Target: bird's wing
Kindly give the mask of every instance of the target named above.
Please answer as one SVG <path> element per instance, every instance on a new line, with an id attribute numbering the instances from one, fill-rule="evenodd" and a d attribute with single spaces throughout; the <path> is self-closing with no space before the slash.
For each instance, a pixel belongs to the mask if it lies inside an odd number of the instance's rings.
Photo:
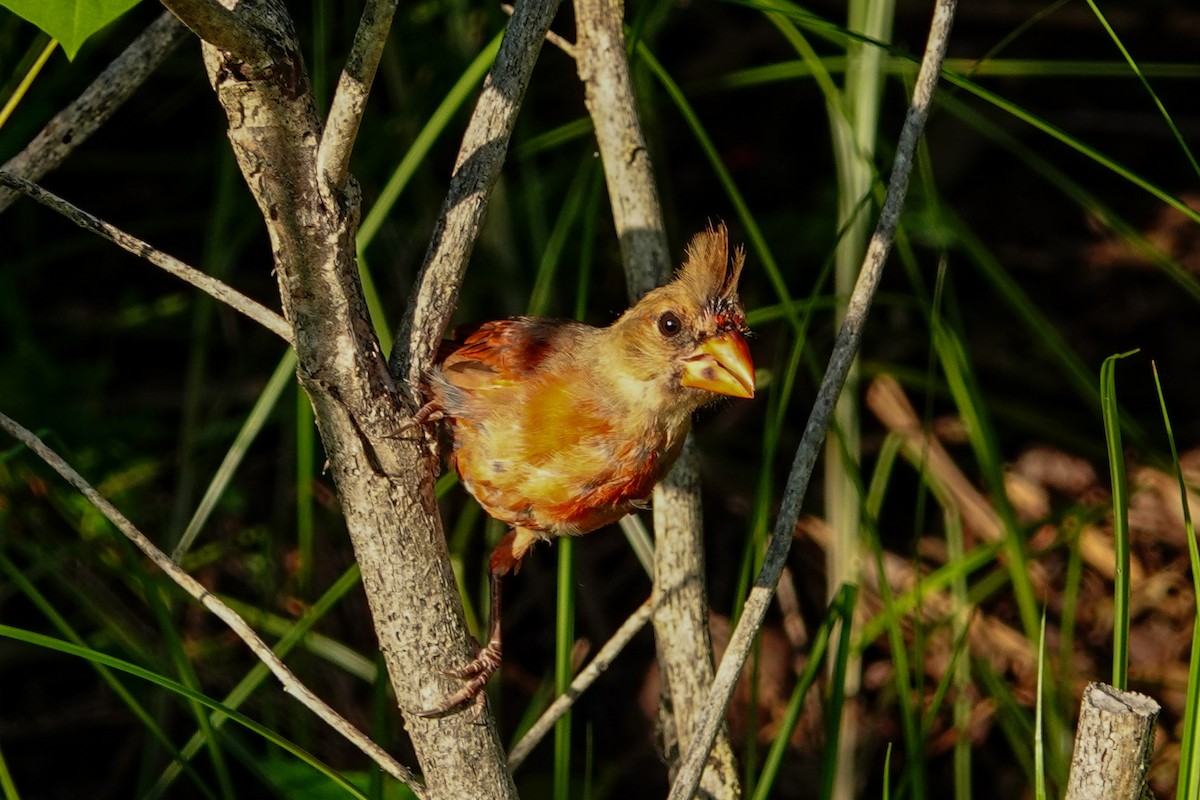
<path id="1" fill-rule="evenodd" d="M 557 353 L 565 351 L 573 341 L 583 337 L 590 327 L 571 320 L 516 317 L 487 323 L 462 331 L 456 330 L 451 339 L 442 343 L 437 356 L 439 368 L 446 380 L 457 388 L 469 391 L 501 388 L 536 376 L 543 365 Z"/>

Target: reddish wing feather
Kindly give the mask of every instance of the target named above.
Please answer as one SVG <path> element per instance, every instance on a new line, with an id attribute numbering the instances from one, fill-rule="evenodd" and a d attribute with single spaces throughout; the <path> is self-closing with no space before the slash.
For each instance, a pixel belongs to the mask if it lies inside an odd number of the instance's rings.
<path id="1" fill-rule="evenodd" d="M 571 333 L 571 328 L 579 324 L 572 321 L 519 317 L 485 323 L 470 329 L 464 338 L 459 339 L 460 331 L 456 330 L 452 338 L 444 342 L 438 351 L 438 362 L 448 381 L 462 388 L 484 388 L 487 381 L 513 381 L 526 378 L 535 373 L 560 338 Z"/>

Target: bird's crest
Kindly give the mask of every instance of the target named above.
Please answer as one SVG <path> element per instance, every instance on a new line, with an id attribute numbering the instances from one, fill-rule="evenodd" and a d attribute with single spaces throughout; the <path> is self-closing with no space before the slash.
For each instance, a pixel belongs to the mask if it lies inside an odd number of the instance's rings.
<path id="1" fill-rule="evenodd" d="M 710 225 L 708 229 L 695 235 L 687 247 L 685 261 L 679 273 L 679 280 L 688 287 L 690 293 L 699 298 L 736 300 L 738 283 L 745 259 L 744 251 L 740 247 L 735 250 L 731 260 L 729 252 L 728 233 L 725 223 L 718 223 L 716 227 Z"/>

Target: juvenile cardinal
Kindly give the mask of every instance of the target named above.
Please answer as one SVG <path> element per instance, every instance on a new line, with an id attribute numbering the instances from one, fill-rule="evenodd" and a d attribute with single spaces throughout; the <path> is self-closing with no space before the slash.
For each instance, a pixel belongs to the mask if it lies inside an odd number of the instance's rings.
<path id="1" fill-rule="evenodd" d="M 500 577 L 516 569 L 535 541 L 592 532 L 645 505 L 656 483 L 664 477 L 683 446 L 693 412 L 723 395 L 751 399 L 755 390 L 754 369 L 745 339 L 747 328 L 737 289 L 745 255 L 739 248 L 730 259 L 726 227 L 722 225 L 697 234 L 688 246 L 685 262 L 673 282 L 650 292 L 606 329 L 569 320 L 520 317 L 486 323 L 442 345 L 428 385 L 433 399 L 417 414 L 419 420 L 446 419 L 453 439 L 451 458 L 463 483 L 488 514 L 512 527 L 492 552 L 490 563 L 492 604 L 488 643 L 473 662 L 448 674 L 466 682 L 459 691 L 420 716 L 437 716 L 478 697 L 501 660 Z"/>

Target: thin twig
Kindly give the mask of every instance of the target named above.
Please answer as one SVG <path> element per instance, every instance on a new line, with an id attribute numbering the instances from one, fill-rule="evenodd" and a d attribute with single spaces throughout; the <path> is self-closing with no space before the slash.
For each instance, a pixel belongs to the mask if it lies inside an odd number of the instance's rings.
<path id="1" fill-rule="evenodd" d="M 72 151 L 85 141 L 120 107 L 186 36 L 188 30 L 168 11 L 152 23 L 71 103 L 53 117 L 22 151 L 11 158 L 3 167 L 3 171 L 34 181 L 58 167 Z M 4 211 L 20 194 L 7 189 L 0 192 L 0 212 Z"/>
<path id="2" fill-rule="evenodd" d="M 466 130 L 445 201 L 439 215 L 423 265 L 398 334 L 390 362 L 391 372 L 412 387 L 419 384 L 428 368 L 456 303 L 465 271 L 480 230 L 492 190 L 500 174 L 517 115 L 535 63 L 560 0 L 523 0 L 516 8 Z"/>
<path id="3" fill-rule="evenodd" d="M 573 679 L 568 689 L 552 703 L 513 748 L 508 758 L 509 771 L 515 771 L 557 722 L 574 704 L 577 699 L 612 663 L 627 644 L 650 621 L 652 610 L 652 599 L 647 599 L 618 629 L 583 670 Z"/>
<path id="4" fill-rule="evenodd" d="M 900 135 L 886 197 L 816 399 L 795 456 L 761 570 L 743 607 L 743 612 L 716 675 L 698 734 L 687 747 L 683 765 L 672 787 L 668 800 L 682 800 L 693 796 L 735 686 L 766 613 L 789 552 L 793 532 L 836 400 L 859 346 L 862 331 L 894 238 L 905 199 L 916 148 L 929 112 L 953 22 L 956 0 L 938 0 L 910 106 Z"/>
<path id="5" fill-rule="evenodd" d="M 215 0 L 161 0 L 162 4 L 197 36 L 204 42 L 230 53 L 243 62 L 254 63 L 262 53 L 275 53 L 277 49 L 269 46 L 270 42 L 234 10 L 228 9 Z"/>
<path id="6" fill-rule="evenodd" d="M 268 329 L 288 343 L 292 344 L 292 329 L 288 322 L 278 313 L 245 296 L 226 284 L 100 219 L 30 181 L 0 170 L 0 184 L 20 192 L 66 217 L 76 224 L 99 235 L 124 249 L 188 283 Z"/>
<path id="7" fill-rule="evenodd" d="M 372 0 L 366 3 L 346 64 L 340 76 L 327 119 L 318 152 L 317 161 L 323 189 L 340 192 L 349 174 L 349 162 L 371 87 L 384 47 L 398 0 Z"/>
<path id="8" fill-rule="evenodd" d="M 311 710 L 392 776 L 401 781 L 421 799 L 427 796 L 424 787 L 413 774 L 301 683 L 265 642 L 257 635 L 248 623 L 174 562 L 145 536 L 116 508 L 63 459 L 30 431 L 0 412 L 0 427 L 26 446 L 73 486 L 123 534 L 174 582 L 224 622 L 272 672 L 280 681 L 285 691 Z"/>

